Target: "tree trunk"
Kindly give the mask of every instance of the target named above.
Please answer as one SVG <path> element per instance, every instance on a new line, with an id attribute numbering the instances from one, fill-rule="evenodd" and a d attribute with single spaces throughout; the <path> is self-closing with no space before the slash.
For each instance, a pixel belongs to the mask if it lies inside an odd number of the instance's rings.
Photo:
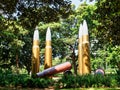
<path id="1" fill-rule="evenodd" d="M 76 58 L 74 50 L 74 47 L 72 53 L 72 58 L 74 70 L 74 74 L 77 75 L 77 67 L 76 62 Z"/>
<path id="2" fill-rule="evenodd" d="M 19 69 L 18 71 L 19 65 L 18 54 L 16 52 L 16 73 L 19 74 Z"/>

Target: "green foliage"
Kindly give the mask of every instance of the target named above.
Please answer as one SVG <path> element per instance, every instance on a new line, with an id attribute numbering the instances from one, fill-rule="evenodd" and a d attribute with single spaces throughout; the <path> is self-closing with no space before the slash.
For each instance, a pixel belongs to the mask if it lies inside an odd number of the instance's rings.
<path id="1" fill-rule="evenodd" d="M 118 70 L 120 70 L 120 51 L 119 53 L 120 49 L 120 46 L 114 46 L 116 47 L 112 47 L 108 48 L 108 52 L 109 50 L 108 55 L 106 59 L 110 61 L 110 62 L 113 66 L 117 66 Z"/>
<path id="2" fill-rule="evenodd" d="M 114 74 L 110 74 L 102 75 L 98 74 L 92 75 L 93 74 L 84 75 L 80 76 L 82 75 L 73 76 L 75 75 L 69 75 L 63 76 L 58 80 L 56 80 L 48 78 L 31 78 L 29 75 L 25 74 L 13 74 L 11 70 L 6 70 L 0 69 L 0 79 L 1 83 L 0 81 L 0 86 L 5 87 L 17 87 L 19 86 L 23 88 L 46 88 L 50 86 L 52 86 L 56 88 L 56 89 L 61 88 L 89 88 L 93 87 L 94 88 L 109 87 L 109 88 L 112 87 L 119 87 L 120 83 L 120 75 Z"/>
<path id="3" fill-rule="evenodd" d="M 103 67 L 105 69 L 108 67 L 115 68 L 117 69 L 115 70 L 120 70 L 120 51 L 119 53 L 120 49 L 120 46 L 110 46 L 106 47 L 101 50 L 101 49 L 95 52 L 97 53 L 93 56 L 95 57 L 91 59 L 92 66 L 95 70 L 96 69 L 99 67 Z M 107 63 L 107 66 L 106 65 Z"/>
<path id="4" fill-rule="evenodd" d="M 22 84 L 22 87 L 26 87 L 35 88 L 45 88 L 49 86 L 53 85 L 53 81 L 51 79 L 47 78 L 47 79 L 42 78 L 38 78 L 32 79 L 34 78 L 30 78 L 28 79 L 27 79 L 23 82 L 26 84 Z"/>
<path id="5" fill-rule="evenodd" d="M 119 85 L 119 83 L 117 82 L 119 82 L 116 77 L 119 77 L 119 74 L 118 76 L 116 75 L 104 75 L 106 76 L 101 75 L 97 74 L 99 75 L 87 75 L 79 76 L 75 76 L 61 77 L 63 78 L 58 81 L 59 84 L 57 84 L 57 87 L 68 88 L 79 88 L 77 87 L 81 88 L 79 87 L 84 88 L 88 88 L 92 87 L 96 88 L 101 87 L 118 87 Z"/>
<path id="6" fill-rule="evenodd" d="M 119 30 L 120 26 L 120 20 L 119 22 L 120 14 L 120 10 L 119 12 L 120 6 L 120 1 L 118 0 L 99 0 L 97 4 L 96 3 L 97 8 L 95 12 L 94 19 L 97 19 L 100 24 L 97 26 L 97 32 L 99 33 L 96 33 L 97 39 L 99 39 L 99 42 L 102 44 L 109 44 L 116 45 L 120 45 L 119 39 L 120 41 L 120 37 L 119 33 L 120 34 Z"/>
<path id="7" fill-rule="evenodd" d="M 23 37 L 28 34 L 28 31 L 22 27 L 19 23 L 19 22 L 11 20 L 4 19 L 2 25 L 0 25 L 1 29 L 0 27 L 0 58 L 1 62 L 0 63 L 0 67 L 6 68 L 10 68 L 13 64 L 14 66 L 16 61 L 15 60 L 16 55 L 20 53 L 20 48 L 21 50 L 24 45 L 25 45 L 25 41 L 23 41 Z M 5 65 L 6 64 L 8 65 Z"/>
<path id="8" fill-rule="evenodd" d="M 24 87 L 36 88 L 34 87 L 39 88 L 43 88 L 53 85 L 53 80 L 52 80 L 48 78 L 34 78 L 36 79 L 32 78 L 26 74 L 14 74 L 9 70 L 5 70 L 5 71 L 1 69 L 0 70 L 0 74 L 1 72 L 0 77 L 0 82 L 1 80 L 0 85 L 0 86 L 7 87 L 15 87 L 20 86 L 26 88 Z"/>
<path id="9" fill-rule="evenodd" d="M 75 88 L 76 87 L 75 83 L 76 85 L 75 77 L 72 75 L 67 75 L 67 77 L 64 76 L 57 82 L 56 87 L 58 88 L 62 87 L 63 88 Z"/>
<path id="10" fill-rule="evenodd" d="M 15 1 L 17 0 L 10 1 L 6 0 L 2 0 L 0 3 L 1 3 L 0 6 L 1 11 L 3 11 L 2 15 L 3 13 L 5 14 L 7 18 L 14 19 L 18 19 L 22 26 L 26 27 L 27 28 L 35 28 L 35 27 L 39 22 L 43 22 L 47 23 L 51 22 L 55 22 L 59 21 L 60 15 L 62 18 L 66 18 L 68 17 L 71 12 L 72 14 L 71 5 L 71 1 L 69 0 L 65 1 L 67 0 L 58 1 L 60 0 L 50 0 L 52 1 L 46 0 L 42 1 L 38 0 L 33 1 L 31 0 L 25 0 Z M 54 18 L 53 16 L 54 14 Z"/>

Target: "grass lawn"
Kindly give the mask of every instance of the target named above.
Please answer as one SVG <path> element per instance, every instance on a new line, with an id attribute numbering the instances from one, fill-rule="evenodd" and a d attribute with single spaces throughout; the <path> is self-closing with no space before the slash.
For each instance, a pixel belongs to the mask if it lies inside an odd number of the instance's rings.
<path id="1" fill-rule="evenodd" d="M 59 89 L 62 90 L 120 90 L 120 88 L 74 88 L 68 89 L 70 88 L 66 89 Z"/>
<path id="2" fill-rule="evenodd" d="M 41 88 L 43 89 L 37 88 L 12 88 L 4 87 L 0 87 L 0 90 L 57 90 L 53 88 Z M 120 88 L 68 88 L 66 89 L 56 89 L 59 90 L 120 90 Z"/>

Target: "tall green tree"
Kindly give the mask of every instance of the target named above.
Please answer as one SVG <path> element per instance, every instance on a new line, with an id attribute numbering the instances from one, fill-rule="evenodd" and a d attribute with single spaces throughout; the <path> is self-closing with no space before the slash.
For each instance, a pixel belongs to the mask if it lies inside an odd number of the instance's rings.
<path id="1" fill-rule="evenodd" d="M 119 12 L 120 6 L 120 1 L 118 0 L 99 0 L 96 5 L 97 7 L 96 11 L 95 12 L 94 18 L 98 20 L 100 24 L 97 26 L 97 30 L 96 35 L 98 40 L 99 38 L 99 42 L 102 44 L 107 44 L 105 43 L 111 44 L 115 46 L 116 45 L 120 45 L 120 37 L 119 33 L 120 35 L 120 29 L 119 31 L 120 25 L 120 10 Z"/>
<path id="2" fill-rule="evenodd" d="M 22 25 L 27 28 L 35 28 L 35 27 L 39 22 L 43 22 L 47 23 L 55 21 L 58 21 L 60 17 L 64 18 L 68 17 L 71 12 L 71 1 L 69 0 L 60 0 L 62 1 L 56 0 L 33 0 L 35 1 L 31 0 L 14 0 L 10 1 L 6 0 L 1 0 L 0 3 L 0 10 L 3 11 L 3 14 L 6 15 L 7 18 L 13 19 L 18 18 L 18 19 L 21 24 Z M 54 18 L 53 16 L 54 14 Z"/>
<path id="3" fill-rule="evenodd" d="M 95 52 L 94 53 L 93 57 L 96 58 L 91 62 L 95 63 L 97 64 L 93 64 L 96 66 L 98 64 L 99 67 L 100 65 L 104 67 L 105 67 L 104 64 L 109 63 L 110 63 L 112 67 L 118 66 L 117 67 L 118 70 L 119 68 L 119 53 L 118 53 L 120 42 L 120 35 L 119 37 L 120 32 L 119 29 L 120 25 L 119 23 L 120 13 L 119 8 L 120 10 L 120 1 L 116 0 L 98 0 L 98 2 L 94 5 L 97 7 L 93 15 L 92 19 L 96 21 L 97 23 L 96 29 L 94 33 L 94 34 L 96 37 L 96 41 L 97 43 L 95 45 L 97 44 L 97 48 Z"/>
<path id="4" fill-rule="evenodd" d="M 16 55 L 18 55 L 19 51 L 20 48 L 25 44 L 23 40 L 22 41 L 22 36 L 23 36 L 29 32 L 20 25 L 18 24 L 20 23 L 11 20 L 7 20 L 3 18 L 2 21 L 1 25 L 2 25 L 0 29 L 0 59 L 1 63 L 0 63 L 1 65 L 10 68 L 7 66 L 16 65 Z"/>

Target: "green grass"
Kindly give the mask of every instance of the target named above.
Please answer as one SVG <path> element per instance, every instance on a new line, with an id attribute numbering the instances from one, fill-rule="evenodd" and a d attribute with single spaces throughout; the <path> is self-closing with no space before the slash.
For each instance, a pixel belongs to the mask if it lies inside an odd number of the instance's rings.
<path id="1" fill-rule="evenodd" d="M 68 89 L 59 89 L 62 90 L 120 90 L 120 88 L 70 88 Z"/>
<path id="2" fill-rule="evenodd" d="M 120 90 L 120 88 L 69 88 L 67 89 L 57 89 L 60 90 Z M 10 88 L 4 87 L 0 87 L 0 90 L 43 90 L 43 87 L 42 89 L 38 88 L 19 88 L 21 87 L 16 88 L 12 88 L 8 87 Z M 47 89 L 46 87 L 46 90 L 49 90 L 49 88 Z M 52 89 L 51 88 L 51 90 L 52 90 Z M 53 88 L 53 90 L 54 90 L 54 89 Z"/>

